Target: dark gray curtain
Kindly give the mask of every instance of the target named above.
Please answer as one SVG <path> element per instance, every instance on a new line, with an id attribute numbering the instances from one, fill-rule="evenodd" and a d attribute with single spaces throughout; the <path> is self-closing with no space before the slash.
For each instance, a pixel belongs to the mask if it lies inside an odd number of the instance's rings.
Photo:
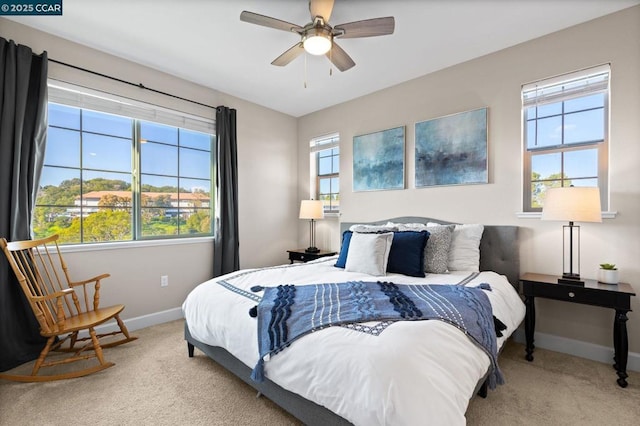
<path id="1" fill-rule="evenodd" d="M 217 220 L 217 227 L 214 245 L 214 276 L 219 276 L 239 269 L 238 207 L 237 182 L 237 151 L 236 128 L 236 110 L 219 105 L 216 110 L 216 142 L 217 164 L 216 186 L 219 216 Z"/>
<path id="2" fill-rule="evenodd" d="M 0 37 L 0 235 L 10 241 L 30 239 L 30 224 L 43 162 L 46 139 L 47 113 L 47 53 L 34 55 L 31 49 Z M 4 255 L 0 253 L 0 371 L 4 371 L 36 358 L 44 345 L 45 340 L 40 336 L 37 322 Z"/>

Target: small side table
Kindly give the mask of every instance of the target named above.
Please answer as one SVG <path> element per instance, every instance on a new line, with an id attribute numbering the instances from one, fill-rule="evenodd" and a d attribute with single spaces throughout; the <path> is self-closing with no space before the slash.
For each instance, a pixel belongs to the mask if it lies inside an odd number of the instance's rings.
<path id="1" fill-rule="evenodd" d="M 535 298 L 540 297 L 569 302 L 610 308 L 615 310 L 613 329 L 614 353 L 614 367 L 618 376 L 617 382 L 620 387 L 627 387 L 627 374 L 626 369 L 628 356 L 627 313 L 631 311 L 630 304 L 630 298 L 636 294 L 633 289 L 628 283 L 620 283 L 613 285 L 600 283 L 596 280 L 585 279 L 584 285 L 561 284 L 557 282 L 557 276 L 532 273 L 526 273 L 520 279 L 523 286 L 523 293 L 525 297 L 526 312 L 525 321 L 526 347 L 526 360 L 533 361 L 535 321 Z"/>
<path id="2" fill-rule="evenodd" d="M 321 250 L 321 251 L 314 253 L 310 253 L 305 251 L 305 249 L 301 248 L 302 249 L 288 250 L 290 263 L 293 265 L 294 261 L 306 262 L 318 259 L 324 257 L 331 256 L 336 254 L 336 252 L 326 251 Z"/>

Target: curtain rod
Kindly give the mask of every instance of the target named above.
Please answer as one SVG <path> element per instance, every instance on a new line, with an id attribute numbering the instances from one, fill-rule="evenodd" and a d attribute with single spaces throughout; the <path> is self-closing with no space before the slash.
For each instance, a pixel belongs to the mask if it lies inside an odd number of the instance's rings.
<path id="1" fill-rule="evenodd" d="M 102 73 L 94 71 L 74 65 L 70 64 L 50 58 L 48 58 L 48 61 L 52 62 L 71 68 L 109 79 L 136 87 L 156 93 L 202 106 L 213 109 L 217 110 L 219 108 L 196 101 L 151 88 L 145 86 L 141 83 L 135 83 L 115 77 Z"/>

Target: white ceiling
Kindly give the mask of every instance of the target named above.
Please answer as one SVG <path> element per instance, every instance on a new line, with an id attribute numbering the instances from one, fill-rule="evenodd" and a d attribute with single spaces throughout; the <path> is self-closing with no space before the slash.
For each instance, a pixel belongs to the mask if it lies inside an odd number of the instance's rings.
<path id="1" fill-rule="evenodd" d="M 9 18 L 15 21 L 176 76 L 297 117 L 553 32 L 638 4 L 640 0 L 336 0 L 330 25 L 377 17 L 394 16 L 396 24 L 394 35 L 371 38 L 338 40 L 339 45 L 355 60 L 356 66 L 342 74 L 336 69 L 329 76 L 330 64 L 327 58 L 302 55 L 285 67 L 271 66 L 271 61 L 300 40 L 296 34 L 240 22 L 240 12 L 247 10 L 300 25 L 310 21 L 307 0 L 63 0 L 63 17 L 25 16 Z"/>

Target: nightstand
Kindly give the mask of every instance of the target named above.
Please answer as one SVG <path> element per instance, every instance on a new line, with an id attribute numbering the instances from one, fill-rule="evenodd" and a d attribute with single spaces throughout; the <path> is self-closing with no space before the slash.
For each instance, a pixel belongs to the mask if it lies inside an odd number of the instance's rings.
<path id="1" fill-rule="evenodd" d="M 557 282 L 557 276 L 532 273 L 525 273 L 520 279 L 523 286 L 523 293 L 525 297 L 526 312 L 525 323 L 526 345 L 526 359 L 533 362 L 535 320 L 535 298 L 539 297 L 575 303 L 597 306 L 614 309 L 615 313 L 613 328 L 614 354 L 614 367 L 618 375 L 617 384 L 623 388 L 627 386 L 627 374 L 626 369 L 628 354 L 628 338 L 626 325 L 627 313 L 631 311 L 630 306 L 630 298 L 636 294 L 633 289 L 628 283 L 620 283 L 613 285 L 600 283 L 596 280 L 584 279 L 584 285 L 562 284 Z"/>
<path id="2" fill-rule="evenodd" d="M 305 249 L 296 249 L 294 250 L 288 250 L 290 263 L 294 263 L 294 261 L 306 262 L 318 259 L 324 257 L 331 256 L 336 254 L 336 252 L 326 251 L 322 250 L 316 253 L 310 253 L 305 251 Z"/>

